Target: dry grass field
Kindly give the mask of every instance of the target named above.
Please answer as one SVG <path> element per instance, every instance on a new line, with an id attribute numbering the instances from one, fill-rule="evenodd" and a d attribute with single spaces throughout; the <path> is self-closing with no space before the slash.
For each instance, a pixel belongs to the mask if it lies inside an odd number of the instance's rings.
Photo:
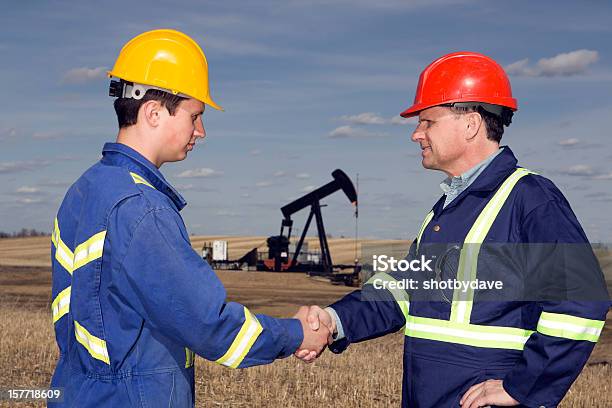
<path id="1" fill-rule="evenodd" d="M 197 357 L 196 364 L 197 402 L 200 407 L 306 407 L 321 405 L 336 405 L 360 407 L 398 406 L 400 401 L 402 336 L 398 334 L 360 344 L 355 344 L 339 357 L 327 352 L 312 365 L 304 365 L 292 357 L 270 365 L 243 370 L 229 370 Z M 0 386 L 44 387 L 49 383 L 57 355 L 49 308 L 51 279 L 48 256 L 49 238 L 0 239 Z M 292 315 L 300 304 L 326 304 L 348 292 L 350 288 L 312 280 L 302 274 L 286 274 L 218 271 L 218 274 L 228 290 L 228 299 L 243 303 L 257 312 L 286 317 Z M 589 362 L 563 402 L 562 407 L 612 407 L 612 313 L 609 313 L 604 333 Z M 329 241 L 335 262 L 350 262 L 354 255 L 353 241 L 340 239 Z M 238 256 L 262 242 L 263 237 L 230 239 L 230 257 Z M 193 247 L 199 251 L 202 243 L 219 237 L 193 238 Z M 45 406 L 41 403 L 20 403 L 19 406 Z M 601 263 L 609 265 L 610 258 L 604 258 Z"/>

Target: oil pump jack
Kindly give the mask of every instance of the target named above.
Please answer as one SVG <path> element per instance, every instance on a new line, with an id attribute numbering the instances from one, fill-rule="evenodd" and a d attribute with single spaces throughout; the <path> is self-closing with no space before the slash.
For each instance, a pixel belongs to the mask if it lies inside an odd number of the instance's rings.
<path id="1" fill-rule="evenodd" d="M 322 216 L 320 201 L 337 191 L 342 190 L 350 201 L 355 207 L 355 216 L 358 217 L 358 206 L 357 193 L 349 177 L 341 169 L 337 169 L 332 172 L 332 181 L 282 207 L 281 210 L 283 217 L 281 224 L 280 234 L 267 238 L 268 254 L 267 258 L 259 262 L 256 269 L 270 271 L 299 272 L 307 272 L 311 275 L 328 277 L 334 282 L 343 282 L 350 285 L 358 276 L 360 267 L 356 264 L 349 265 L 341 264 L 333 265 Z M 298 259 L 309 228 L 313 218 L 315 218 L 320 246 L 320 261 L 316 263 L 300 263 Z M 292 215 L 310 206 L 310 212 L 300 238 L 290 259 L 289 247 L 293 224 Z M 343 270 L 353 268 L 351 273 L 335 273 L 335 269 Z"/>

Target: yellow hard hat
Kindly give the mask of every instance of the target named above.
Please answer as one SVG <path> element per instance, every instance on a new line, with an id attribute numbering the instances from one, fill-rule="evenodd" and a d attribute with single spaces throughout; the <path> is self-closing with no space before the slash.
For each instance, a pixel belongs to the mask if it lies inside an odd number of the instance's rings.
<path id="1" fill-rule="evenodd" d="M 142 33 L 131 40 L 123 47 L 112 70 L 108 72 L 109 77 L 114 77 L 133 83 L 127 87 L 128 93 L 113 94 L 113 84 L 111 84 L 111 96 L 119 96 L 141 98 L 148 89 L 158 89 L 170 92 L 176 95 L 192 97 L 218 110 L 224 110 L 210 98 L 208 75 L 208 67 L 206 58 L 202 50 L 193 39 L 181 32 L 169 29 L 159 29 Z"/>

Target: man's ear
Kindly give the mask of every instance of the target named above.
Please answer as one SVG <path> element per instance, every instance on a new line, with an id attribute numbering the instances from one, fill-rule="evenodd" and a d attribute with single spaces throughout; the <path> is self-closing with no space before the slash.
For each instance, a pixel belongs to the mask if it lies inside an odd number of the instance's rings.
<path id="1" fill-rule="evenodd" d="M 481 115 L 477 112 L 470 112 L 465 114 L 466 126 L 466 140 L 470 140 L 475 138 L 479 131 L 482 125 L 483 119 Z"/>
<path id="2" fill-rule="evenodd" d="M 139 110 L 139 119 L 143 120 L 151 127 L 156 127 L 160 124 L 161 112 L 163 107 L 159 101 L 153 100 L 148 100 L 142 104 Z"/>

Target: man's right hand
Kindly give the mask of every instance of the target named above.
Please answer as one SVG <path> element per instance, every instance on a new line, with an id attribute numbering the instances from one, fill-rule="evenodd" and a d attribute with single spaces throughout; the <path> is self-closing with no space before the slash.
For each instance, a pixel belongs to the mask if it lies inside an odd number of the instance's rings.
<path id="1" fill-rule="evenodd" d="M 335 321 L 331 315 L 326 311 L 315 305 L 309 307 L 301 306 L 295 317 L 301 320 L 304 331 L 304 342 L 298 349 L 295 354 L 296 357 L 307 363 L 314 361 L 321 353 L 327 344 L 333 343 L 333 336 L 336 332 L 336 326 Z M 317 338 L 319 342 L 322 338 L 324 342 L 319 349 L 318 344 L 312 347 L 307 344 L 307 332 L 318 333 Z M 323 339 L 322 335 L 326 337 Z"/>

